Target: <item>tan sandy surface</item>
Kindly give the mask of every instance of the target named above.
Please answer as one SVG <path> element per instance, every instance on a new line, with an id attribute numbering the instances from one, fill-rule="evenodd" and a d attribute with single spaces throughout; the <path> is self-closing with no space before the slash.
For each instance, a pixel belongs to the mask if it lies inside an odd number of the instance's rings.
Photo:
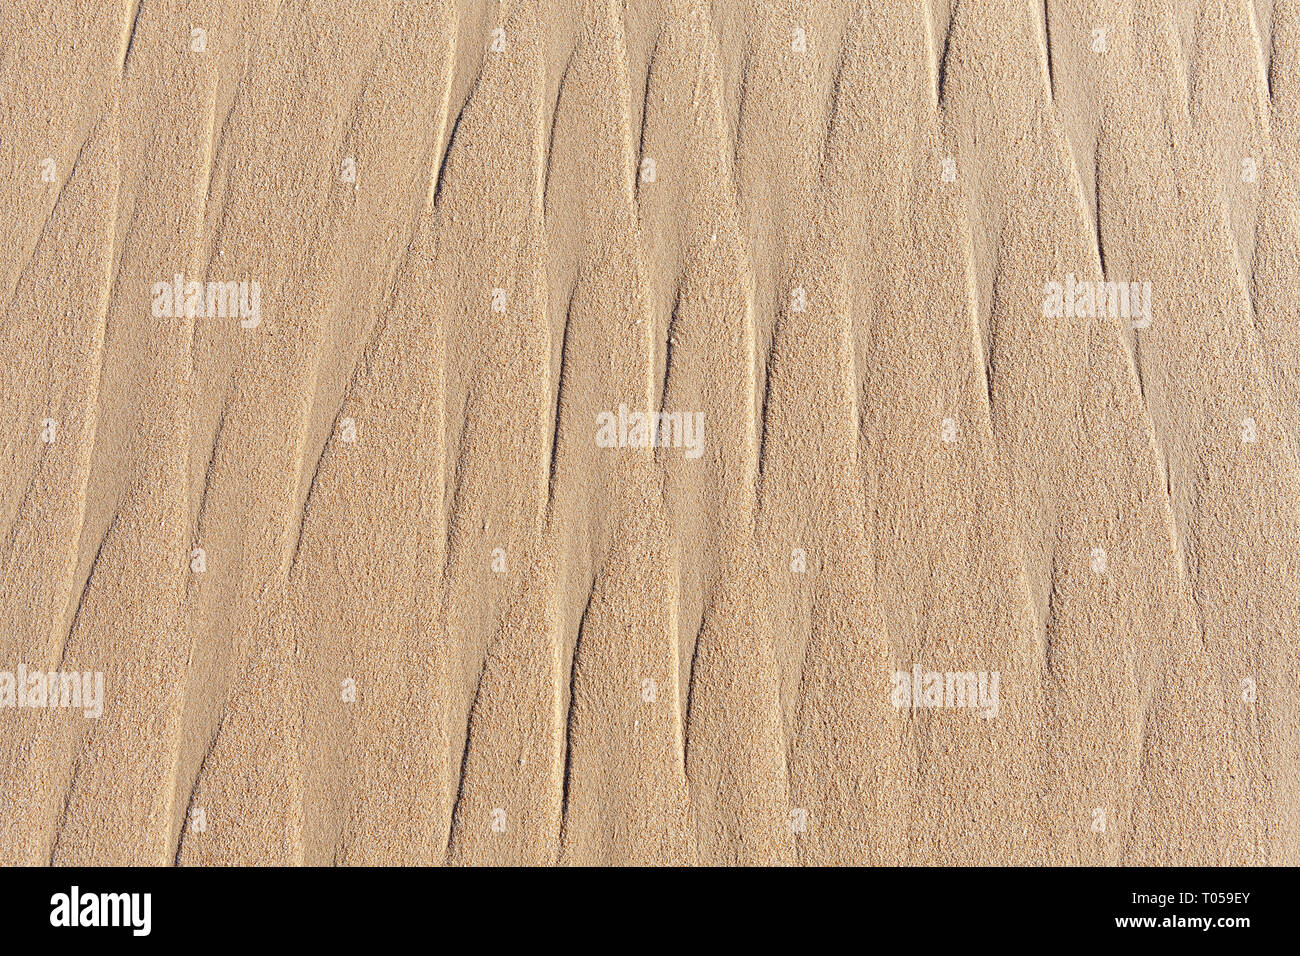
<path id="1" fill-rule="evenodd" d="M 0 9 L 0 671 L 102 673 L 102 716 L 67 707 L 6 705 L 0 672 L 0 863 L 683 863 L 1300 863 L 1300 0 L 349 0 L 9 0 Z M 702 416 L 699 447 L 601 447 L 597 417 L 621 408 Z M 997 673 L 998 708 L 897 706 L 895 672 Z M 183 281 L 258 283 L 259 320 L 157 308 L 157 289 Z M 1073 282 L 1151 283 L 1149 319 L 1045 306 L 1048 286 Z"/>

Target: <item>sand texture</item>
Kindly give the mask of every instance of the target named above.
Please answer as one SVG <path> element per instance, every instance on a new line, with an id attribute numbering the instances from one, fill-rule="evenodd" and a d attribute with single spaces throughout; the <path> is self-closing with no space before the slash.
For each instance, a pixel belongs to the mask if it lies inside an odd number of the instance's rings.
<path id="1" fill-rule="evenodd" d="M 1300 0 L 5 0 L 0 22 L 0 864 L 1300 864 Z"/>

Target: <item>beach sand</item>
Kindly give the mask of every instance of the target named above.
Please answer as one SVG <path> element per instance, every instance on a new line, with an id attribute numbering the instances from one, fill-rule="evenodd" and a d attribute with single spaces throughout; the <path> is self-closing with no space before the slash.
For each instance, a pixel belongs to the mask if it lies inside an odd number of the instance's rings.
<path id="1" fill-rule="evenodd" d="M 1300 0 L 356 0 L 18 0 L 0 5 L 0 370 L 0 864 L 1300 864 Z"/>

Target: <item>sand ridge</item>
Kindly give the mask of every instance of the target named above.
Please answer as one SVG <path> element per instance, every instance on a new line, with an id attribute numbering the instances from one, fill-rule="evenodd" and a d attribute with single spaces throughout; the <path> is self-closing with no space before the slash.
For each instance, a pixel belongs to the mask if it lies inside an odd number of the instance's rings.
<path id="1" fill-rule="evenodd" d="M 1300 676 L 1300 370 L 1296 0 L 779 0 L 621 0 L 77 3 L 22 1 L 0 11 L 0 218 L 7 228 L 0 426 L 0 668 L 103 673 L 103 716 L 33 705 L 0 710 L 0 860 L 6 863 L 379 864 L 1295 863 L 1300 850 L 1296 692 Z M 997 675 L 994 705 L 899 706 L 899 675 Z M 154 285 L 182 281 L 257 284 L 227 316 L 159 309 Z M 1150 315 L 1045 303 L 1051 282 L 1072 290 L 1149 283 Z M 634 416 L 678 416 L 661 446 L 637 447 Z M 599 439 L 601 415 L 620 425 L 615 448 Z"/>

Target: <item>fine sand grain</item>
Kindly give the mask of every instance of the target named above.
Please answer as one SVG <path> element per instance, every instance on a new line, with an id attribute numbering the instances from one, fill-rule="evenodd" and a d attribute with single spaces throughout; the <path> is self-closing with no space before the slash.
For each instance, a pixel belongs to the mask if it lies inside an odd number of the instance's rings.
<path id="1" fill-rule="evenodd" d="M 0 864 L 968 864 L 1300 864 L 1300 0 L 353 0 L 12 0 L 0 8 L 0 774 Z"/>

